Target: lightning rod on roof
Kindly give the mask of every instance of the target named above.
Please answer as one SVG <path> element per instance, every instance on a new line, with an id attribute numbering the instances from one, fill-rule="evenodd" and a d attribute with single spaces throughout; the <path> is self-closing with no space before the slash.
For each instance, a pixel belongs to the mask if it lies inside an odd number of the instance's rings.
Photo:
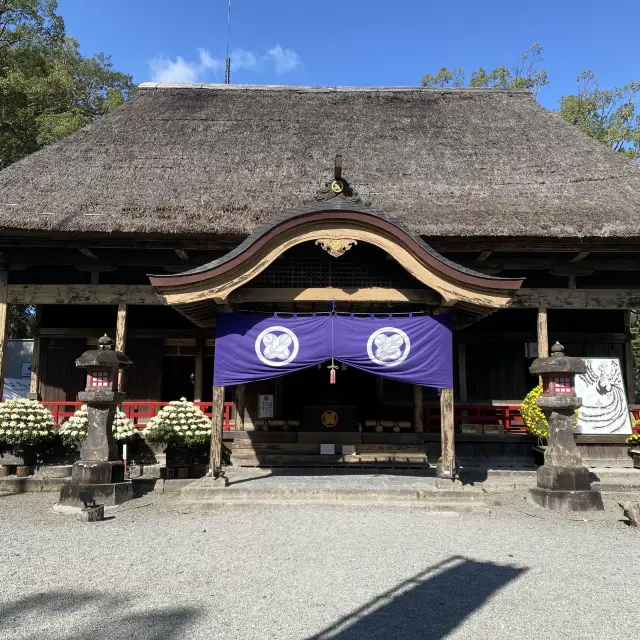
<path id="1" fill-rule="evenodd" d="M 230 84 L 231 60 L 229 54 L 230 32 L 231 1 L 232 0 L 228 0 L 228 12 L 227 29 L 226 50 L 225 73 L 225 84 Z"/>

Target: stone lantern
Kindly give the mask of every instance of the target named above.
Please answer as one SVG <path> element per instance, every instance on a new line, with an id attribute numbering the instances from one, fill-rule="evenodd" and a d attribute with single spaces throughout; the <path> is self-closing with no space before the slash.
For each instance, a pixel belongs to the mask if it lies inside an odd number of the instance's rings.
<path id="1" fill-rule="evenodd" d="M 116 441 L 112 432 L 116 409 L 125 397 L 124 393 L 117 391 L 119 371 L 131 365 L 131 361 L 124 353 L 112 350 L 112 340 L 105 334 L 98 342 L 98 349 L 86 351 L 76 362 L 76 367 L 87 369 L 85 391 L 78 393 L 78 399 L 87 405 L 88 428 L 86 437 L 80 452 L 80 460 L 74 463 L 72 471 L 72 482 L 62 488 L 59 505 L 65 507 L 82 507 L 84 503 L 93 501 L 112 506 L 123 502 L 132 498 L 132 483 L 124 479 L 124 463 L 120 460 Z"/>
<path id="2" fill-rule="evenodd" d="M 535 359 L 530 368 L 530 373 L 542 377 L 543 394 L 535 401 L 547 417 L 549 428 L 548 446 L 545 451 L 543 465 L 537 470 L 537 487 L 531 490 L 532 499 L 539 505 L 549 509 L 575 511 L 600 510 L 604 508 L 600 492 L 591 488 L 588 468 L 583 466 L 581 455 L 574 438 L 574 426 L 576 418 L 576 411 L 581 405 L 581 398 L 577 397 L 575 391 L 575 375 L 586 373 L 586 366 L 583 359 L 565 356 L 563 346 L 556 342 L 551 351 L 551 357 Z"/>

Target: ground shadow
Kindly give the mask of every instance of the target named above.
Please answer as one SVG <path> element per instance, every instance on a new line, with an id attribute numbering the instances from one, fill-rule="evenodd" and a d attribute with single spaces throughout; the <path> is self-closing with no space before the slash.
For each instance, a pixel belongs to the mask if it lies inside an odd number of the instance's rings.
<path id="1" fill-rule="evenodd" d="M 374 640 L 378 639 L 417 640 L 441 640 L 473 613 L 480 608 L 500 589 L 523 574 L 528 569 L 505 565 L 479 562 L 459 556 L 454 556 L 417 574 L 342 618 L 316 635 L 310 636 L 306 640 Z"/>
<path id="2" fill-rule="evenodd" d="M 168 640 L 189 637 L 188 627 L 204 612 L 194 607 L 170 606 L 160 607 L 142 611 L 133 611 L 131 598 L 92 591 L 86 592 L 76 592 L 60 590 L 34 594 L 0 606 L 0 618 L 4 630 L 23 637 L 43 637 L 67 637 L 76 640 L 91 640 L 108 637 L 124 637 L 142 640 Z"/>

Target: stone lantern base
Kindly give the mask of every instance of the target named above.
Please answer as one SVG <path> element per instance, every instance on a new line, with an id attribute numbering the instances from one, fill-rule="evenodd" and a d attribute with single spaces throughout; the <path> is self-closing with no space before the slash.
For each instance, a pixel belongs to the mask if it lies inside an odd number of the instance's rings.
<path id="1" fill-rule="evenodd" d="M 115 506 L 123 503 L 133 498 L 132 482 L 124 479 L 124 465 L 122 461 L 81 461 L 74 463 L 72 470 L 72 482 L 62 487 L 58 504 L 62 507 L 73 507 L 80 508 L 85 507 L 84 503 L 94 500 L 98 504 L 102 504 L 106 506 Z"/>
<path id="2" fill-rule="evenodd" d="M 552 510 L 575 511 L 604 510 L 604 506 L 600 492 L 591 488 L 589 472 L 586 467 L 553 466 L 545 464 L 537 470 L 537 487 L 530 489 L 532 500 L 540 506 Z"/>

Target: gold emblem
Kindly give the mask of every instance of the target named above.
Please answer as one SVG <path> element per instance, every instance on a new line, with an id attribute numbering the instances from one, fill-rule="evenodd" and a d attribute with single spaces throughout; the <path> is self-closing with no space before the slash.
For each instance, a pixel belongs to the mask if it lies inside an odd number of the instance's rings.
<path id="1" fill-rule="evenodd" d="M 335 194 L 339 194 L 343 192 L 344 186 L 341 180 L 333 180 L 331 183 L 331 189 Z"/>
<path id="2" fill-rule="evenodd" d="M 316 240 L 315 244 L 320 246 L 333 257 L 340 257 L 353 246 L 357 244 L 356 240 L 347 239 L 323 238 Z"/>
<path id="3" fill-rule="evenodd" d="M 331 428 L 337 425 L 338 421 L 338 416 L 336 412 L 332 410 L 328 410 L 323 412 L 321 419 L 323 425 L 328 428 Z"/>

